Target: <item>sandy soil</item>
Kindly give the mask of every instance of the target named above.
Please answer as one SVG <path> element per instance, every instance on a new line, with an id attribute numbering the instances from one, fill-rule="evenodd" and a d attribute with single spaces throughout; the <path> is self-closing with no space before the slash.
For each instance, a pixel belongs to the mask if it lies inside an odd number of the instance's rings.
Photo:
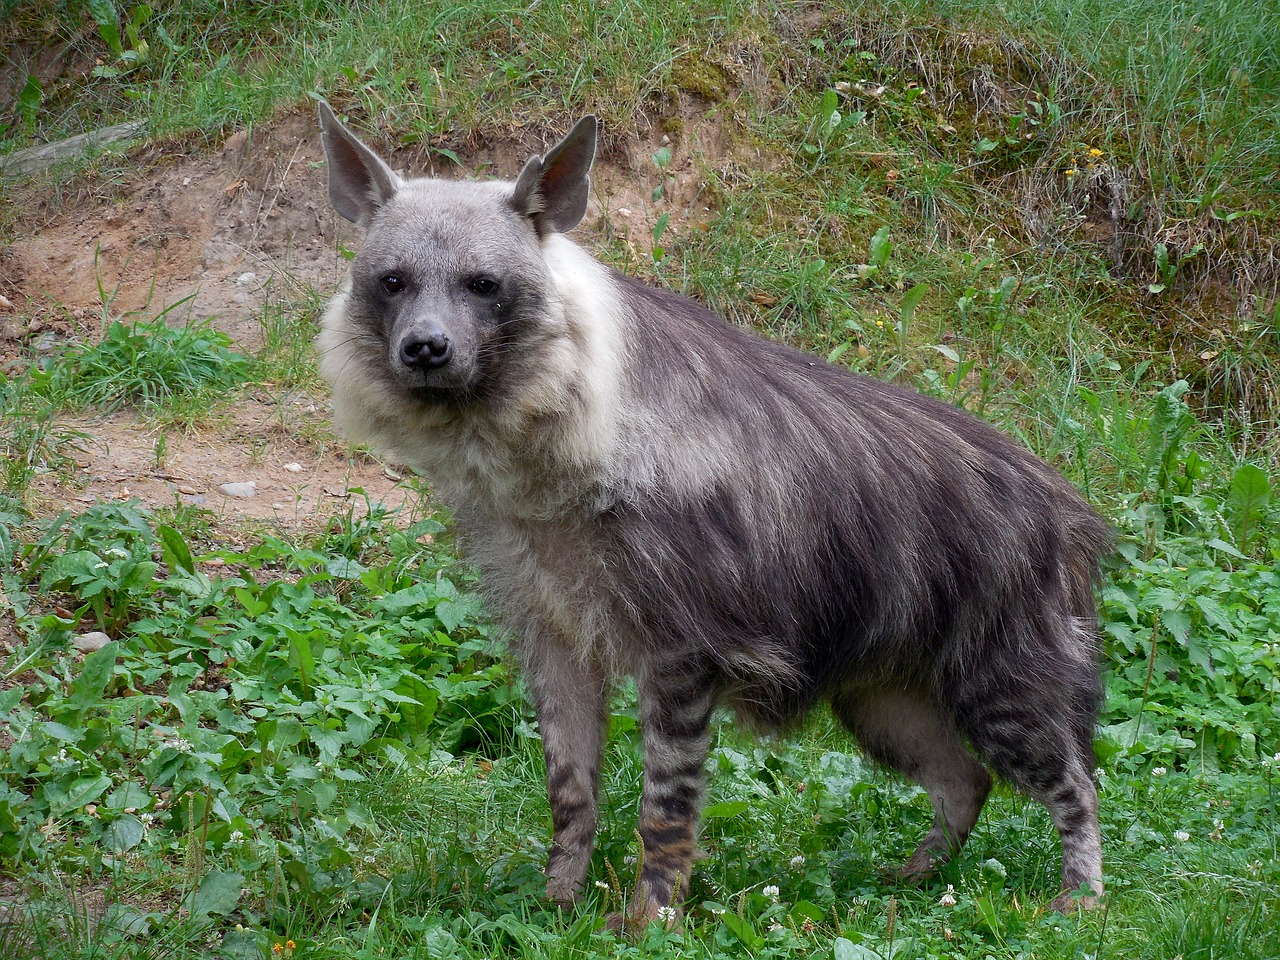
<path id="1" fill-rule="evenodd" d="M 0 256 L 0 367 L 13 372 L 66 341 L 93 342 L 108 318 L 147 319 L 166 311 L 168 322 L 208 319 L 250 354 L 261 345 L 263 312 L 271 303 L 325 299 L 339 283 L 347 264 L 340 251 L 358 246 L 358 230 L 335 215 L 327 203 L 322 149 L 314 117 L 307 109 L 230 136 L 218 151 L 185 155 L 160 142 L 135 147 L 119 167 L 134 171 L 122 181 L 53 187 L 6 185 L 7 201 L 16 206 L 15 234 Z M 38 509 L 79 508 L 102 499 L 135 497 L 152 507 L 180 500 L 201 504 L 230 521 L 259 519 L 295 526 L 325 519 L 358 487 L 375 500 L 394 505 L 407 495 L 396 470 L 352 452 L 331 432 L 325 395 L 271 395 L 264 387 L 186 432 L 163 431 L 133 411 L 62 419 L 57 426 L 80 435 L 76 472 L 38 475 L 32 491 Z M 729 138 L 722 123 L 690 103 L 678 142 L 671 143 L 655 123 L 632 139 L 605 138 L 594 175 L 594 202 L 578 238 L 588 245 L 607 236 L 646 250 L 659 213 L 669 213 L 671 233 L 689 229 L 706 215 L 701 170 L 729 158 Z M 547 145 L 537 131 L 522 130 L 482 143 L 449 144 L 469 170 L 513 178 L 526 158 Z M 447 174 L 422 151 L 392 153 L 391 163 L 414 174 Z M 650 158 L 664 144 L 673 151 L 663 198 L 654 202 L 651 192 L 663 179 Z M 225 496 L 219 485 L 253 482 L 254 497 Z M 314 336 L 314 320 L 303 319 L 288 334 L 307 342 Z"/>

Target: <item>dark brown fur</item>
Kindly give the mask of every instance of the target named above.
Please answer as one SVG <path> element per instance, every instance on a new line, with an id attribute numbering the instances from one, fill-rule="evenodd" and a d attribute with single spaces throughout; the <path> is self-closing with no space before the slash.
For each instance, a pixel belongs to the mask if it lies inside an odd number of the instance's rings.
<path id="1" fill-rule="evenodd" d="M 935 806 L 935 823 L 902 872 L 923 877 L 964 842 L 991 787 L 988 767 L 1048 807 L 1064 844 L 1062 909 L 1083 883 L 1102 893 L 1091 736 L 1099 704 L 1094 583 L 1109 531 L 1067 482 L 1028 452 L 964 411 L 826 363 L 733 327 L 688 300 L 603 269 L 560 235 L 582 216 L 596 128 L 584 122 L 544 159 L 534 157 L 517 185 L 401 181 L 321 110 L 337 204 L 370 230 L 349 285 L 329 310 L 320 344 L 342 422 L 426 472 L 453 509 L 494 604 L 511 630 L 542 730 L 555 831 L 547 869 L 549 896 L 572 901 L 583 885 L 594 840 L 606 697 L 613 677 L 632 675 L 638 683 L 646 762 L 640 824 L 645 867 L 628 916 L 643 921 L 683 896 L 690 872 L 712 708 L 726 703 L 757 728 L 784 729 L 825 699 L 871 757 L 921 782 Z M 422 364 L 413 351 L 428 335 L 455 352 L 446 364 Z M 389 270 L 413 283 L 391 296 L 378 292 Z"/>

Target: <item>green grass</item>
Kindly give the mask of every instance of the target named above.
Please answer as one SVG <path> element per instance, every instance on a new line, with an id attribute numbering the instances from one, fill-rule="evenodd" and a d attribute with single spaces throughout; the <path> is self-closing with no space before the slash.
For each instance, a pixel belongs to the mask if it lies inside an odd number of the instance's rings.
<path id="1" fill-rule="evenodd" d="M 0 918 L 0 956 L 29 957 L 588 957 L 1272 957 L 1280 955 L 1277 792 L 1280 787 L 1280 509 L 1271 480 L 1280 472 L 1280 310 L 1278 306 L 1280 19 L 1264 5 L 1188 1 L 1119 7 L 1057 0 L 804 7 L 767 3 L 331 3 L 44 4 L 0 2 L 0 42 L 16 98 L 0 107 L 0 151 L 138 116 L 172 149 L 193 148 L 326 95 L 382 143 L 466 164 L 471 144 L 520 138 L 525 151 L 587 109 L 603 115 L 609 138 L 663 130 L 679 142 L 705 112 L 723 131 L 725 154 L 697 156 L 700 221 L 685 228 L 664 189 L 638 238 L 597 237 L 604 260 L 707 302 L 733 319 L 875 376 L 896 379 L 980 413 L 1062 469 L 1117 526 L 1119 548 L 1101 593 L 1108 700 L 1098 739 L 1109 910 L 1077 919 L 1042 912 L 1057 883 L 1058 849 L 1043 809 L 998 789 L 961 859 L 920 890 L 885 882 L 875 867 L 905 857 L 930 819 L 924 795 L 866 767 L 823 715 L 790 740 L 760 745 L 721 724 L 686 927 L 627 944 L 596 928 L 632 882 L 640 767 L 633 702 L 614 703 L 601 842 L 586 904 L 562 915 L 537 900 L 549 821 L 536 728 L 505 664 L 485 641 L 491 630 L 439 523 L 360 504 L 310 534 L 241 530 L 236 548 L 198 508 L 148 514 L 136 505 L 98 505 L 75 516 L 29 517 L 24 496 L 39 471 L 73 476 L 78 435 L 57 424 L 58 413 L 125 407 L 154 422 L 189 425 L 251 388 L 286 396 L 318 389 L 306 345 L 324 292 L 292 286 L 263 305 L 261 351 L 243 357 L 209 324 L 121 323 L 104 291 L 103 337 L 0 379 L 5 492 L 0 508 L 3 658 L 0 662 L 0 894 L 17 905 Z M 56 41 L 81 68 L 30 86 L 37 49 Z M 115 638 L 105 654 L 69 655 L 69 636 L 95 628 Z M 93 163 L 43 178 L 53 190 L 116 175 Z M 664 186 L 669 159 L 637 153 L 643 193 Z"/>

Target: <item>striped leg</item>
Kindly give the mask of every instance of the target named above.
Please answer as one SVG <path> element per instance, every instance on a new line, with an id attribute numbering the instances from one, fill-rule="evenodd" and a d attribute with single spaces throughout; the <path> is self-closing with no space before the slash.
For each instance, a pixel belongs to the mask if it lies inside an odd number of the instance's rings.
<path id="1" fill-rule="evenodd" d="M 592 853 L 597 826 L 598 783 L 605 728 L 605 707 L 608 685 L 602 673 L 593 666 L 581 664 L 556 644 L 530 644 L 525 653 L 525 679 L 535 704 L 547 767 L 547 784 L 553 824 L 553 838 L 546 868 L 548 900 L 567 905 L 573 903 L 580 893 Z"/>
<path id="2" fill-rule="evenodd" d="M 1058 642 L 1059 656 L 1042 655 L 1032 664 L 1006 665 L 999 660 L 988 663 L 983 677 L 967 677 L 956 688 L 961 721 L 975 749 L 1007 780 L 1046 806 L 1059 833 L 1063 852 L 1062 891 L 1051 903 L 1052 910 L 1094 909 L 1103 894 L 1101 837 L 1098 818 L 1098 799 L 1093 777 L 1092 733 L 1101 693 L 1096 667 L 1073 653 L 1084 644 L 1067 639 Z M 1075 622 L 1050 621 L 1046 629 L 1080 629 Z M 1089 891 L 1080 897 L 1073 896 L 1085 884 Z"/>
<path id="3" fill-rule="evenodd" d="M 704 778 L 703 768 L 710 741 L 709 723 L 713 705 L 712 685 L 704 673 L 683 663 L 640 681 L 640 700 L 645 766 L 639 826 L 643 857 L 639 883 L 625 916 L 609 917 L 610 927 L 639 931 L 653 919 L 675 920 L 687 895 L 696 838 L 696 829 Z M 659 911 L 669 907 L 676 911 L 668 917 Z"/>

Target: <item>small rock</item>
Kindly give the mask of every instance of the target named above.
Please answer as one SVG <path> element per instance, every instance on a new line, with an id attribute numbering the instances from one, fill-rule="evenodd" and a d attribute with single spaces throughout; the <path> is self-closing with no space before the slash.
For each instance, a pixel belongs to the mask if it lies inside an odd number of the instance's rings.
<path id="1" fill-rule="evenodd" d="M 8 310 L 12 309 L 12 302 L 6 297 L 4 295 L 0 295 L 0 309 L 4 310 Z"/>
<path id="2" fill-rule="evenodd" d="M 106 633 L 99 631 L 93 631 L 72 637 L 72 642 L 75 648 L 82 653 L 91 653 L 99 650 L 113 641 Z"/>
<path id="3" fill-rule="evenodd" d="M 632 212 L 629 208 L 623 207 L 619 207 L 617 211 L 619 215 L 626 217 L 630 216 Z"/>
<path id="4" fill-rule="evenodd" d="M 384 476 L 388 479 L 397 482 L 403 480 L 403 474 L 389 466 L 385 466 L 383 470 Z"/>
<path id="5" fill-rule="evenodd" d="M 237 498 L 251 498 L 256 496 L 256 482 L 252 481 L 245 482 L 232 482 L 220 484 L 218 488 L 224 495 Z"/>
<path id="6" fill-rule="evenodd" d="M 184 495 L 191 496 L 197 495 L 197 489 L 189 485 L 184 484 L 177 487 L 177 492 Z"/>
<path id="7" fill-rule="evenodd" d="M 302 465 L 296 462 L 291 462 L 283 464 L 283 469 L 288 472 L 295 473 L 302 472 L 303 468 Z"/>
<path id="8" fill-rule="evenodd" d="M 48 353 L 53 351 L 57 345 L 57 339 L 54 331 L 44 331 L 38 338 L 35 344 L 35 349 L 37 353 Z"/>
<path id="9" fill-rule="evenodd" d="M 247 285 L 252 283 L 257 280 L 256 273 L 249 271 L 237 276 L 234 282 L 239 285 Z"/>

